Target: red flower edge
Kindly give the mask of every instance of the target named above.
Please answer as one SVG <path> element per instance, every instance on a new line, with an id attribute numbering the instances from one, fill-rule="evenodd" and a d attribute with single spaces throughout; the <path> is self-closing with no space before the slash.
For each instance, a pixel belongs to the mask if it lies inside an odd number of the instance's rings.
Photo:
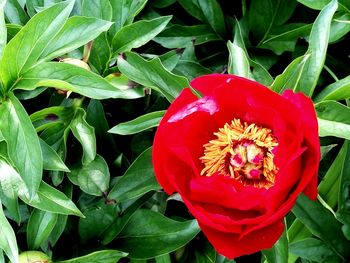
<path id="1" fill-rule="evenodd" d="M 270 248 L 277 241 L 284 229 L 283 218 L 292 208 L 298 196 L 302 192 L 312 199 L 317 198 L 317 174 L 320 157 L 320 151 L 317 120 L 312 101 L 301 93 L 286 91 L 280 96 L 259 83 L 233 75 L 213 74 L 196 78 L 190 84 L 204 96 L 198 99 L 189 88 L 184 89 L 170 106 L 160 123 L 155 136 L 153 150 L 153 164 L 157 180 L 168 194 L 178 192 L 186 205 L 198 222 L 202 230 L 217 251 L 228 258 L 232 258 Z M 278 145 L 274 150 L 274 162 L 278 168 L 273 186 L 267 189 L 245 185 L 229 176 L 218 174 L 207 176 L 200 175 L 204 165 L 200 159 L 203 155 L 204 145 L 215 138 L 215 132 L 234 119 L 238 119 L 245 122 L 270 129 L 278 141 Z"/>

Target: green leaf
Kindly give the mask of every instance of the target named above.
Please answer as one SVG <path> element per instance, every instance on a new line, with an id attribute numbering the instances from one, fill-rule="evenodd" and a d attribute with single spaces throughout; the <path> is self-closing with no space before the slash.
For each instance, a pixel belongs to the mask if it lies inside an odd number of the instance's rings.
<path id="1" fill-rule="evenodd" d="M 0 105 L 0 131 L 5 139 L 7 144 L 9 157 L 17 169 L 26 184 L 27 185 L 30 197 L 34 196 L 40 184 L 42 176 L 43 159 L 39 140 L 35 130 L 24 108 L 15 96 L 11 93 L 8 94 L 8 99 L 4 101 Z"/>
<path id="2" fill-rule="evenodd" d="M 41 63 L 27 71 L 21 78 L 21 79 L 15 86 L 16 89 L 32 90 L 33 89 L 40 86 L 49 86 L 66 90 L 69 90 L 88 97 L 96 99 L 117 98 L 128 98 L 127 94 L 125 95 L 123 91 L 117 89 L 107 81 L 100 76 L 83 68 L 71 64 L 58 62 L 44 62 L 46 63 Z"/>
<path id="3" fill-rule="evenodd" d="M 287 263 L 288 261 L 288 252 L 289 254 L 288 247 L 288 240 L 286 230 L 285 230 L 282 235 L 272 248 L 267 250 L 263 250 L 262 252 L 266 259 L 268 263 Z"/>
<path id="4" fill-rule="evenodd" d="M 23 191 L 19 192 L 19 196 L 23 201 L 29 205 L 41 210 L 54 213 L 68 215 L 74 215 L 78 216 L 83 217 L 83 215 L 75 205 L 66 195 L 54 188 L 44 182 L 42 182 L 38 190 L 36 195 L 30 200 L 27 192 Z"/>
<path id="5" fill-rule="evenodd" d="M 97 251 L 84 256 L 83 256 L 62 261 L 56 261 L 56 263 L 114 263 L 118 262 L 121 258 L 125 257 L 129 254 L 116 250 L 100 250 L 102 251 Z"/>
<path id="6" fill-rule="evenodd" d="M 114 54 L 121 53 L 127 51 L 129 51 L 134 48 L 137 48 L 145 44 L 151 40 L 163 30 L 169 22 L 173 16 L 163 16 L 165 17 L 160 17 L 150 20 L 141 20 L 134 23 L 126 26 L 120 29 L 116 34 L 113 39 L 112 44 Z"/>
<path id="7" fill-rule="evenodd" d="M 124 75 L 119 73 L 115 74 L 112 73 L 105 78 L 107 81 L 119 90 L 123 91 L 125 98 L 130 99 L 140 98 L 145 96 L 144 88 L 135 83 L 130 80 Z"/>
<path id="8" fill-rule="evenodd" d="M 165 69 L 158 58 L 155 58 L 149 61 L 145 60 L 141 57 L 135 53 L 129 52 L 124 53 L 124 57 L 120 56 L 117 61 L 119 70 L 126 76 L 130 79 L 134 81 L 147 87 L 153 88 L 162 93 L 169 101 L 173 101 L 185 87 L 189 87 L 188 80 L 184 77 L 175 75 Z"/>
<path id="9" fill-rule="evenodd" d="M 51 246 L 55 246 L 55 245 L 63 233 L 66 227 L 67 223 L 68 216 L 67 215 L 63 215 L 57 214 L 57 220 L 56 224 L 52 230 L 49 237 L 48 242 L 49 242 Z"/>
<path id="10" fill-rule="evenodd" d="M 14 263 L 18 263 L 18 251 L 15 233 L 14 232 L 11 226 L 7 220 L 5 216 L 2 208 L 1 201 L 0 202 L 0 226 L 1 224 L 0 233 L 0 247 L 6 254 L 10 260 Z"/>
<path id="11" fill-rule="evenodd" d="M 112 7 L 110 3 L 110 1 L 102 0 L 97 0 L 93 1 L 89 0 L 82 0 L 82 9 L 81 11 L 83 16 L 98 18 L 104 20 L 111 21 L 112 17 Z"/>
<path id="12" fill-rule="evenodd" d="M 5 14 L 7 19 L 10 23 L 22 25 L 26 24 L 28 22 L 29 18 L 25 11 L 22 7 L 17 0 L 7 0 L 5 7 Z"/>
<path id="13" fill-rule="evenodd" d="M 119 249 L 123 251 L 129 252 L 129 258 L 144 259 L 151 258 L 171 252 L 183 246 L 193 239 L 198 234 L 200 230 L 196 221 L 197 220 L 191 220 L 183 222 L 180 222 L 167 218 L 161 214 L 150 210 L 138 209 L 118 237 L 119 243 Z"/>
<path id="14" fill-rule="evenodd" d="M 109 67 L 109 62 L 111 58 L 112 54 L 111 48 L 107 38 L 107 33 L 103 33 L 95 39 L 92 44 L 92 47 L 91 52 L 89 58 L 89 63 L 97 72 L 102 73 Z"/>
<path id="15" fill-rule="evenodd" d="M 245 50 L 241 47 L 235 43 L 233 43 L 229 41 L 228 40 L 227 45 L 229 52 L 228 73 L 243 77 L 248 78 L 250 73 L 250 66 L 249 59 Z"/>
<path id="16" fill-rule="evenodd" d="M 103 32 L 108 30 L 112 24 L 111 22 L 89 17 L 70 17 L 60 31 L 50 43 L 50 44 L 43 52 L 39 58 L 43 59 L 47 61 L 70 52 L 94 39 L 98 36 Z"/>
<path id="17" fill-rule="evenodd" d="M 68 178 L 72 181 L 71 182 L 79 186 L 81 190 L 91 195 L 100 196 L 108 190 L 110 177 L 108 166 L 105 160 L 100 156 L 96 154 L 96 158 L 92 161 L 81 167 L 71 170 L 71 173 L 68 174 Z"/>
<path id="18" fill-rule="evenodd" d="M 227 35 L 226 34 L 226 30 L 224 17 L 225 17 L 218 2 L 215 0 L 197 0 L 197 2 L 201 10 L 206 21 L 218 35 L 223 36 Z"/>
<path id="19" fill-rule="evenodd" d="M 40 139 L 40 144 L 42 152 L 42 155 L 46 157 L 44 158 L 43 159 L 43 169 L 47 170 L 58 171 L 71 172 L 56 152 L 52 147 L 47 144 L 44 140 Z"/>
<path id="20" fill-rule="evenodd" d="M 300 3 L 308 7 L 316 10 L 320 10 L 324 8 L 331 0 L 296 0 Z M 350 5 L 348 1 L 346 0 L 338 0 L 339 4 L 339 6 L 346 10 L 350 8 Z"/>
<path id="21" fill-rule="evenodd" d="M 115 22 L 111 29 L 111 34 L 114 36 L 116 32 L 117 32 L 125 25 L 127 25 L 133 22 L 135 16 L 143 9 L 147 2 L 147 0 L 121 0 L 117 1 L 110 1 L 111 4 L 113 9 L 113 16 L 112 21 L 114 21 Z"/>
<path id="22" fill-rule="evenodd" d="M 1 3 L 0 1 L 0 59 L 1 59 L 3 52 L 3 50 L 7 42 L 7 31 L 4 14 L 4 7 L 6 3 L 6 1 L 2 1 Z M 1 77 L 0 79 L 1 81 Z"/>
<path id="23" fill-rule="evenodd" d="M 145 130 L 155 127 L 157 127 L 165 112 L 166 111 L 155 111 L 157 112 L 152 112 L 141 116 L 133 120 L 119 124 L 110 129 L 108 132 L 116 134 L 124 135 L 128 135 L 138 133 Z"/>
<path id="24" fill-rule="evenodd" d="M 153 40 L 161 45 L 166 48 L 180 48 L 185 47 L 192 42 L 196 45 L 204 44 L 211 41 L 215 41 L 219 40 L 218 36 L 213 32 L 209 26 L 205 25 L 186 26 L 180 25 L 174 25 L 168 27 L 157 36 Z"/>
<path id="25" fill-rule="evenodd" d="M 49 44 L 52 39 L 53 39 L 63 26 L 73 6 L 74 1 L 66 1 L 54 5 L 34 16 L 8 44 L 5 48 L 0 65 L 0 74 L 6 90 L 10 90 L 18 78 L 20 76 L 37 62 L 43 51 Z"/>
<path id="26" fill-rule="evenodd" d="M 334 136 L 347 139 L 350 139 L 350 108 L 344 105 L 334 101 L 325 101 L 316 104 L 315 107 L 317 113 L 319 126 L 319 134 L 321 137 L 326 136 Z"/>
<path id="27" fill-rule="evenodd" d="M 305 93 L 306 95 L 311 96 L 313 93 L 318 81 L 321 72 L 323 68 L 327 50 L 328 42 L 330 31 L 330 27 L 333 15 L 337 9 L 338 5 L 337 0 L 332 0 L 320 13 L 316 19 L 314 23 L 310 34 L 309 41 L 309 47 L 306 54 L 310 54 L 310 58 L 306 63 L 301 77 L 299 83 L 297 90 Z"/>
<path id="28" fill-rule="evenodd" d="M 8 211 L 19 225 L 21 221 L 18 202 L 18 191 L 23 187 L 25 187 L 23 182 L 20 177 L 20 176 L 14 168 L 4 160 L 0 157 L 0 199 Z M 16 178 L 19 178 L 21 184 L 16 184 Z"/>
<path id="29" fill-rule="evenodd" d="M 62 0 L 29 0 L 31 1 L 26 1 L 26 7 L 29 15 L 32 17 L 36 14 L 38 10 L 42 10 L 51 6 L 56 3 L 58 3 Z"/>
<path id="30" fill-rule="evenodd" d="M 349 90 L 350 84 L 350 76 L 349 76 L 329 85 L 320 92 L 315 98 L 315 102 L 323 101 L 328 100 L 341 100 L 350 98 L 350 88 Z"/>
<path id="31" fill-rule="evenodd" d="M 290 252 L 305 259 L 315 262 L 339 262 L 340 259 L 337 256 L 331 249 L 329 246 L 322 241 L 314 238 L 309 238 L 290 244 Z"/>
<path id="32" fill-rule="evenodd" d="M 185 11 L 189 13 L 188 14 L 196 18 L 201 21 L 206 21 L 206 19 L 201 9 L 197 0 L 178 0 L 178 1 Z"/>
<path id="33" fill-rule="evenodd" d="M 9 42 L 22 28 L 22 26 L 14 24 L 6 24 L 7 34 L 7 42 Z"/>
<path id="34" fill-rule="evenodd" d="M 135 198 L 144 194 L 150 191 L 161 189 L 154 175 L 153 167 L 152 162 L 152 148 L 148 148 L 138 157 L 128 169 L 122 177 L 122 178 L 118 180 L 109 193 L 108 196 L 109 199 L 113 199 L 119 202 Z"/>
<path id="35" fill-rule="evenodd" d="M 350 30 L 350 23 L 339 22 L 342 21 L 349 21 L 350 19 L 350 12 L 342 13 L 344 12 L 337 12 L 334 16 L 334 20 L 331 25 L 329 40 L 329 43 L 333 43 L 339 40 L 347 34 Z"/>
<path id="36" fill-rule="evenodd" d="M 70 128 L 72 132 L 76 139 L 80 142 L 83 149 L 83 154 L 82 161 L 83 165 L 88 164 L 94 160 L 96 156 L 96 139 L 95 135 L 94 128 L 87 123 L 86 120 L 86 115 L 85 111 L 81 108 L 78 108 L 70 124 Z"/>
<path id="37" fill-rule="evenodd" d="M 29 249 L 39 249 L 42 244 L 47 240 L 57 221 L 58 215 L 48 212 L 43 211 L 36 209 L 34 209 L 29 219 L 27 227 L 27 242 Z"/>
<path id="38" fill-rule="evenodd" d="M 204 75 L 211 74 L 212 72 L 211 70 L 203 66 L 198 62 L 186 60 L 181 59 L 177 64 L 176 67 L 173 71 L 174 74 L 185 76 L 188 80 L 192 80 L 197 77 Z"/>
<path id="39" fill-rule="evenodd" d="M 287 89 L 291 89 L 295 90 L 298 84 L 305 65 L 310 56 L 311 55 L 305 55 L 297 58 L 292 61 L 285 69 L 281 74 L 276 77 L 274 81 L 270 87 L 272 90 L 278 93 L 282 93 L 283 91 Z"/>
<path id="40" fill-rule="evenodd" d="M 306 196 L 300 195 L 292 211 L 301 222 L 316 236 L 322 239 L 333 251 L 339 257 L 343 259 L 349 256 L 350 252 L 347 248 L 350 246 L 350 242 L 346 240 L 342 233 L 341 229 L 341 225 L 333 215 L 325 208 L 320 204 L 318 202 L 309 200 Z"/>

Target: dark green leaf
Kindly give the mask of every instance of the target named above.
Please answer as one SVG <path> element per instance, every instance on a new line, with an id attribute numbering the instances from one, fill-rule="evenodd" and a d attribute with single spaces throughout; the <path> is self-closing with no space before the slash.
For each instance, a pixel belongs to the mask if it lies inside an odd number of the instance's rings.
<path id="1" fill-rule="evenodd" d="M 4 214 L 1 203 L 0 201 L 0 226 L 1 224 L 0 233 L 0 249 L 4 251 L 8 257 L 12 262 L 17 263 L 18 261 L 18 250 L 15 233 L 14 232 L 11 226 L 7 220 Z"/>
<path id="2" fill-rule="evenodd" d="M 192 16 L 203 22 L 207 20 L 206 19 L 201 9 L 197 0 L 177 0 L 184 9 L 187 12 Z"/>
<path id="3" fill-rule="evenodd" d="M 218 36 L 206 25 L 185 26 L 179 25 L 173 25 L 166 29 L 153 39 L 155 41 L 161 45 L 166 48 L 180 48 L 185 47 L 192 42 L 196 45 L 203 44 L 207 42 L 219 40 Z"/>
<path id="4" fill-rule="evenodd" d="M 311 96 L 313 93 L 318 81 L 321 71 L 322 71 L 326 55 L 327 48 L 330 31 L 330 27 L 333 16 L 338 7 L 337 0 L 332 0 L 320 13 L 316 19 L 314 23 L 310 34 L 309 41 L 309 46 L 307 54 L 310 54 L 310 57 L 306 63 L 301 77 L 299 83 L 297 90 L 305 93 L 306 95 Z"/>
<path id="5" fill-rule="evenodd" d="M 17 0 L 7 0 L 5 7 L 5 14 L 7 19 L 10 23 L 22 25 L 26 24 L 28 22 L 29 18 L 22 6 L 21 6 Z"/>
<path id="6" fill-rule="evenodd" d="M 96 99 L 117 98 L 128 98 L 129 96 L 124 94 L 124 92 L 116 88 L 100 76 L 85 69 L 68 63 L 48 62 L 41 63 L 27 71 L 22 77 L 20 81 L 16 84 L 15 88 L 18 89 L 30 90 L 40 86 L 49 86 L 72 91 L 85 96 Z"/>
<path id="7" fill-rule="evenodd" d="M 141 20 L 134 23 L 126 26 L 120 29 L 116 34 L 113 39 L 112 43 L 113 51 L 115 54 L 124 52 L 129 51 L 134 48 L 137 48 L 145 44 L 151 40 L 162 31 L 172 18 L 171 16 L 165 16 L 149 20 Z"/>
<path id="8" fill-rule="evenodd" d="M 4 51 L 0 66 L 0 74 L 6 90 L 10 90 L 20 75 L 32 67 L 36 63 L 43 51 L 63 26 L 73 6 L 74 1 L 66 1 L 54 5 L 36 15 L 36 16 L 32 18 L 10 42 L 6 47 Z"/>
<path id="9" fill-rule="evenodd" d="M 103 32 L 108 30 L 113 23 L 102 20 L 94 18 L 84 17 L 70 17 L 67 21 L 64 26 L 60 31 L 45 49 L 41 55 L 40 58 L 47 61 L 59 56 L 61 56 L 85 44 L 94 39 L 98 36 Z"/>
<path id="10" fill-rule="evenodd" d="M 152 148 L 149 148 L 142 153 L 134 162 L 128 169 L 122 177 L 114 186 L 109 193 L 108 196 L 109 199 L 113 199 L 119 202 L 135 198 L 144 194 L 152 190 L 156 190 L 160 188 L 154 175 L 153 167 L 152 162 Z"/>
<path id="11" fill-rule="evenodd" d="M 125 257 L 129 254 L 116 250 L 103 250 L 95 252 L 94 252 L 87 255 L 62 261 L 56 261 L 56 263 L 114 263 L 118 262 L 121 258 Z"/>
<path id="12" fill-rule="evenodd" d="M 181 59 L 176 66 L 176 67 L 173 71 L 174 74 L 176 74 L 184 76 L 190 81 L 197 77 L 213 73 L 211 70 L 194 61 L 183 60 Z"/>
<path id="13" fill-rule="evenodd" d="M 119 248 L 123 251 L 129 252 L 129 258 L 144 259 L 151 258 L 171 252 L 185 245 L 197 235 L 200 230 L 196 221 L 192 220 L 180 222 L 167 218 L 161 214 L 149 210 L 139 209 L 133 216 L 120 234 L 118 238 L 120 242 Z"/>
<path id="14" fill-rule="evenodd" d="M 94 128 L 87 123 L 86 120 L 86 115 L 85 111 L 81 108 L 78 108 L 70 124 L 70 128 L 72 132 L 76 139 L 80 142 L 83 149 L 83 153 L 82 162 L 84 165 L 88 164 L 94 160 L 96 156 L 96 140 L 94 130 Z"/>
<path id="15" fill-rule="evenodd" d="M 226 30 L 224 16 L 220 6 L 216 0 L 197 0 L 197 2 L 201 10 L 206 21 L 218 35 L 223 36 L 227 35 L 226 34 Z"/>
<path id="16" fill-rule="evenodd" d="M 42 153 L 45 158 L 43 158 L 43 169 L 47 170 L 58 171 L 63 171 L 68 172 L 70 171 L 56 152 L 56 151 L 51 148 L 46 142 L 41 139 L 40 140 L 40 144 L 42 152 Z"/>
<path id="17" fill-rule="evenodd" d="M 349 133 L 350 129 L 350 108 L 344 105 L 334 101 L 324 101 L 316 104 L 315 108 L 317 113 L 319 126 L 319 136 L 334 136 L 347 139 L 350 139 Z"/>
<path id="18" fill-rule="evenodd" d="M 7 143 L 9 156 L 28 188 L 29 194 L 32 198 L 41 184 L 43 161 L 41 149 L 38 137 L 29 117 L 24 108 L 15 96 L 11 93 L 8 94 L 8 99 L 4 101 L 0 105 L 0 131 Z"/>
<path id="19" fill-rule="evenodd" d="M 158 57 L 163 65 L 167 70 L 172 71 L 177 65 L 181 57 L 182 49 L 178 49 L 176 50 L 172 50 Z"/>
<path id="20" fill-rule="evenodd" d="M 323 241 L 313 238 L 309 238 L 290 244 L 290 252 L 300 257 L 311 261 L 320 262 L 339 262 L 339 258 Z"/>
<path id="21" fill-rule="evenodd" d="M 100 156 L 96 154 L 96 158 L 92 161 L 81 167 L 71 170 L 71 173 L 68 174 L 69 179 L 75 184 L 79 186 L 83 191 L 91 195 L 100 196 L 108 190 L 110 177 L 108 166 L 105 160 Z"/>
<path id="22" fill-rule="evenodd" d="M 29 249 L 37 249 L 47 240 L 57 221 L 58 216 L 59 215 L 48 212 L 43 211 L 36 209 L 34 209 L 29 219 L 27 227 L 27 242 Z"/>
<path id="23" fill-rule="evenodd" d="M 165 112 L 166 111 L 156 111 L 158 112 L 154 112 L 143 115 L 133 120 L 127 122 L 121 123 L 110 129 L 108 132 L 116 134 L 124 135 L 128 135 L 137 133 L 145 130 L 150 128 L 157 127 Z"/>
<path id="24" fill-rule="evenodd" d="M 287 234 L 285 230 L 282 235 L 272 248 L 268 250 L 263 250 L 262 252 L 266 259 L 268 263 L 287 263 L 288 261 L 288 252 L 289 254 L 288 247 L 288 243 Z"/>
<path id="25" fill-rule="evenodd" d="M 55 246 L 55 245 L 64 231 L 66 227 L 67 223 L 68 216 L 67 215 L 63 215 L 57 214 L 57 220 L 56 224 L 52 230 L 49 237 L 49 242 L 51 246 Z"/>
<path id="26" fill-rule="evenodd" d="M 124 54 L 124 57 L 120 56 L 118 59 L 118 67 L 120 71 L 130 79 L 134 81 L 147 87 L 153 88 L 160 92 L 170 101 L 174 100 L 182 90 L 184 88 L 189 86 L 188 80 L 184 77 L 175 75 L 165 69 L 158 58 L 155 58 L 149 61 L 144 60 L 144 59 L 135 53 L 129 52 Z"/>
<path id="27" fill-rule="evenodd" d="M 104 20 L 111 21 L 112 17 L 112 7 L 110 3 L 110 1 L 102 0 L 97 0 L 93 1 L 89 0 L 82 0 L 82 9 L 81 11 L 83 16 L 98 18 Z"/>
<path id="28" fill-rule="evenodd" d="M 112 54 L 111 48 L 107 38 L 107 33 L 103 33 L 97 37 L 92 43 L 92 47 L 91 52 L 89 58 L 89 63 L 97 72 L 102 73 L 109 67 L 109 64 Z"/>
<path id="29" fill-rule="evenodd" d="M 22 28 L 22 26 L 14 24 L 6 24 L 7 34 L 7 41 L 9 42 Z"/>
<path id="30" fill-rule="evenodd" d="M 306 196 L 300 195 L 292 211 L 301 222 L 316 236 L 322 239 L 333 251 L 335 253 L 341 258 L 343 259 L 349 256 L 350 252 L 347 248 L 350 246 L 350 242 L 345 239 L 342 233 L 341 228 L 341 224 L 337 220 L 327 209 L 317 202 L 309 200 Z"/>

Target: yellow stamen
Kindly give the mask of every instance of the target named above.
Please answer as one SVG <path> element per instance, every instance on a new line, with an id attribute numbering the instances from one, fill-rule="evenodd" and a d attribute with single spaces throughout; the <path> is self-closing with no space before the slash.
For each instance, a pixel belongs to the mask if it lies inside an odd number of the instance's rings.
<path id="1" fill-rule="evenodd" d="M 239 181 L 244 185 L 267 189 L 273 186 L 278 169 L 274 163 L 274 155 L 272 151 L 278 144 L 277 140 L 270 129 L 260 127 L 255 124 L 242 123 L 240 119 L 233 119 L 232 124 L 227 123 L 214 134 L 217 137 L 204 145 L 204 154 L 200 159 L 204 166 L 200 175 L 211 176 L 214 174 L 220 174 L 225 176 L 229 176 Z"/>

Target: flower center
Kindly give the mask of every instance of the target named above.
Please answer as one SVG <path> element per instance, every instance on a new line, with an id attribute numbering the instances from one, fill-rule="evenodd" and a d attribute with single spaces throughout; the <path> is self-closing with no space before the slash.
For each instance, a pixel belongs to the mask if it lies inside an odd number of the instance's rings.
<path id="1" fill-rule="evenodd" d="M 278 144 L 277 140 L 270 129 L 260 127 L 255 124 L 242 123 L 239 119 L 233 119 L 232 124 L 227 123 L 214 134 L 217 137 L 204 145 L 204 154 L 200 159 L 204 166 L 201 175 L 211 176 L 214 174 L 219 174 L 232 177 L 246 186 L 252 186 L 258 188 L 263 188 L 267 189 L 273 186 L 278 169 L 273 161 L 274 157 L 273 150 Z"/>

